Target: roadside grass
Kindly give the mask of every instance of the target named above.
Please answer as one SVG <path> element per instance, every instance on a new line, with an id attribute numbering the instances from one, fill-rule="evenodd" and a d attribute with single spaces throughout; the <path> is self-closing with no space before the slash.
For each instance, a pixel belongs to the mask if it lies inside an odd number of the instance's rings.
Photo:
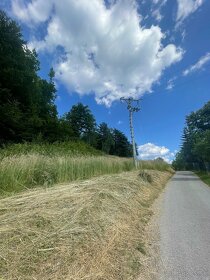
<path id="1" fill-rule="evenodd" d="M 86 156 L 70 157 L 58 156 L 52 157 L 34 154 L 27 155 L 11 156 L 2 159 L 0 163 L 0 192 L 2 195 L 6 195 L 30 188 L 41 186 L 47 188 L 59 183 L 71 182 L 76 180 L 87 179 L 95 176 L 99 176 L 105 174 L 111 174 L 125 171 L 129 171 L 133 169 L 133 162 L 129 159 L 121 159 L 116 157 Z"/>
<path id="2" fill-rule="evenodd" d="M 210 173 L 202 172 L 196 172 L 196 173 L 201 179 L 202 180 L 209 186 L 210 186 Z"/>
<path id="3" fill-rule="evenodd" d="M 144 169 L 151 170 L 166 171 L 166 170 L 171 171 L 173 170 L 168 163 L 164 162 L 165 161 L 153 160 L 140 160 L 139 163 L 139 169 L 143 170 Z"/>
<path id="4" fill-rule="evenodd" d="M 53 187 L 44 189 L 39 188 L 23 192 L 7 198 L 0 199 L 0 214 L 1 218 L 0 229 L 0 277 L 5 280 L 23 279 L 27 280 L 32 279 L 52 280 L 50 279 L 87 280 L 131 280 L 136 278 L 145 258 L 144 235 L 144 228 L 152 214 L 150 207 L 170 177 L 172 173 L 164 171 L 147 170 L 141 171 L 137 170 L 113 175 L 106 175 L 91 179 L 64 185 L 57 185 Z M 106 159 L 100 157 L 100 163 Z"/>
<path id="5" fill-rule="evenodd" d="M 72 142 L 67 143 L 43 144 L 18 144 L 12 145 L 0 150 L 0 196 L 7 196 L 25 190 L 37 187 L 49 188 L 58 183 L 66 183 L 78 180 L 82 180 L 106 174 L 115 174 L 126 171 L 130 171 L 134 169 L 133 163 L 132 159 L 115 157 L 116 156 L 107 156 L 89 146 L 81 142 Z M 171 168 L 167 163 L 155 161 L 139 161 L 139 169 L 153 169 L 163 171 L 170 170 Z"/>
<path id="6" fill-rule="evenodd" d="M 28 143 L 10 144 L 6 145 L 2 148 L 0 150 L 0 159 L 11 156 L 18 156 L 29 155 L 33 154 L 47 156 L 51 157 L 60 156 L 93 156 L 104 155 L 104 153 L 100 151 L 95 149 L 89 145 L 84 142 L 80 141 L 69 141 L 67 142 L 44 143 Z"/>

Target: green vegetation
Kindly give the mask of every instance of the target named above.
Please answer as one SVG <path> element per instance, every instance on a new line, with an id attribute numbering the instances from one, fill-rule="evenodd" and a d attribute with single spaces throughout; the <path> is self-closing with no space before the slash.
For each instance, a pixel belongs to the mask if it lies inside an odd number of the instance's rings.
<path id="1" fill-rule="evenodd" d="M 72 156 L 76 157 L 77 155 L 80 156 L 95 156 L 104 155 L 104 153 L 100 151 L 95 149 L 82 141 L 67 141 L 69 142 L 53 143 L 26 143 L 10 144 L 3 147 L 5 148 L 0 149 L 0 159 L 3 159 L 4 157 L 13 156 L 28 155 L 33 154 L 47 156 L 52 157 L 59 156 L 63 156 L 67 157 L 68 156 Z"/>
<path id="2" fill-rule="evenodd" d="M 39 186 L 48 187 L 58 183 L 67 183 L 75 180 L 86 179 L 105 174 L 111 174 L 133 170 L 134 167 L 132 159 L 115 157 L 116 156 L 107 156 L 83 142 L 66 142 L 68 143 L 40 144 L 30 143 L 9 145 L 3 149 L 0 149 L 0 195 L 7 195 L 27 189 Z M 139 170 L 152 169 L 163 171 L 170 171 L 170 167 L 167 163 L 159 161 L 139 161 Z"/>
<path id="3" fill-rule="evenodd" d="M 146 253 L 143 240 L 143 230 L 152 213 L 149 209 L 173 171 L 168 164 L 160 160 L 139 162 L 138 171 L 126 172 L 134 170 L 131 145 L 126 136 L 120 130 L 109 128 L 105 122 L 97 126 L 95 118 L 88 106 L 79 103 L 73 106 L 60 118 L 55 104 L 56 94 L 54 79 L 54 71 L 50 68 L 48 81 L 38 75 L 39 65 L 36 52 L 29 50 L 22 36 L 20 27 L 4 13 L 0 10 L 0 166 L 0 196 L 8 196 L 18 193 L 12 197 L 0 197 L 0 214 L 1 218 L 0 231 L 0 277 L 7 279 L 92 279 L 104 279 L 108 280 L 131 279 L 139 273 L 140 257 Z M 49 188 L 56 184 L 61 184 L 56 188 Z M 111 176 L 104 174 L 116 174 Z M 90 180 L 82 180 L 97 177 Z"/>
<path id="4" fill-rule="evenodd" d="M 144 161 L 146 160 L 141 160 L 138 162 L 138 166 L 140 170 L 144 170 L 144 169 L 148 170 L 152 170 L 165 171 L 173 172 L 173 170 L 169 164 L 164 161 L 156 160 L 150 160 Z"/>
<path id="5" fill-rule="evenodd" d="M 3 158 L 0 163 L 0 194 L 6 195 L 21 191 L 22 190 L 39 186 L 49 187 L 57 183 L 65 183 L 81 179 L 87 179 L 95 176 L 99 176 L 105 174 L 109 174 L 118 173 L 124 171 L 128 171 L 133 169 L 133 163 L 131 159 L 123 159 L 100 156 L 74 156 L 76 157 L 68 156 L 46 156 L 35 154 L 26 154 L 28 155 L 11 156 Z"/>
<path id="6" fill-rule="evenodd" d="M 206 184 L 210 186 L 210 173 L 202 172 L 196 172 L 196 173 Z"/>
<path id="7" fill-rule="evenodd" d="M 59 122 L 57 116 L 57 111 L 54 103 L 56 96 L 56 91 L 53 81 L 54 73 L 53 69 L 50 70 L 49 75 L 49 81 L 40 78 L 37 73 L 39 69 L 39 63 L 36 52 L 28 50 L 26 43 L 23 39 L 21 34 L 20 27 L 3 12 L 0 10 L 0 97 L 0 127 L 1 135 L 0 142 L 3 143 L 10 141 L 11 142 L 31 141 L 38 136 L 54 141 L 58 130 L 58 126 Z"/>
<path id="8" fill-rule="evenodd" d="M 186 117 L 186 126 L 184 130 L 182 142 L 182 146 L 180 152 L 176 156 L 176 158 L 173 163 L 173 167 L 178 170 L 200 170 L 210 172 L 210 101 L 206 104 L 199 110 L 190 114 L 190 115 Z"/>
<path id="9" fill-rule="evenodd" d="M 74 144 L 67 144 L 68 141 L 82 141 L 103 152 L 112 155 L 124 157 L 131 157 L 132 153 L 131 145 L 126 136 L 119 130 L 109 128 L 105 122 L 97 126 L 95 118 L 88 106 L 79 103 L 73 106 L 63 116 L 59 117 L 55 103 L 56 95 L 56 90 L 54 82 L 54 71 L 50 68 L 48 80 L 42 78 L 38 75 L 39 63 L 35 49 L 31 51 L 27 48 L 27 44 L 23 39 L 20 28 L 15 21 L 11 20 L 3 11 L 0 11 L 0 110 L 0 146 L 10 143 L 22 143 L 27 142 L 44 143 L 65 142 L 66 150 Z M 55 150 L 56 145 L 53 145 L 52 150 Z M 33 147 L 39 150 L 39 146 Z M 14 149 L 19 149 L 17 145 Z M 51 150 L 48 146 L 47 151 Z M 60 143 L 58 147 L 58 151 L 60 148 Z M 92 150 L 94 155 L 96 153 Z"/>
<path id="10" fill-rule="evenodd" d="M 8 17 L 4 12 L 0 10 L 0 127 L 0 147 L 0 193 L 6 195 L 37 186 L 47 187 L 59 183 L 64 183 L 81 179 L 85 179 L 104 174 L 117 173 L 134 169 L 131 158 L 132 152 L 131 145 L 127 138 L 121 131 L 108 127 L 106 123 L 97 124 L 94 116 L 89 107 L 80 103 L 74 105 L 60 118 L 55 104 L 56 90 L 54 82 L 54 71 L 50 68 L 48 81 L 39 77 L 39 63 L 36 52 L 28 49 L 27 44 L 24 40 L 20 28 L 16 22 Z M 167 164 L 156 162 L 140 162 L 139 168 L 165 170 L 169 168 Z"/>

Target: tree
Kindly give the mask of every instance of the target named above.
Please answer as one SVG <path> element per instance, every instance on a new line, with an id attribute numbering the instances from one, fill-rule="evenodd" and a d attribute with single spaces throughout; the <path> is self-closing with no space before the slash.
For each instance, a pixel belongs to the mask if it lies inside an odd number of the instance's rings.
<path id="1" fill-rule="evenodd" d="M 75 136 L 73 131 L 71 127 L 65 117 L 61 117 L 58 121 L 57 132 L 56 130 L 57 134 L 56 140 L 59 141 L 70 141 L 75 140 Z"/>
<path id="2" fill-rule="evenodd" d="M 184 129 L 182 140 L 182 146 L 180 151 L 177 155 L 173 164 L 175 166 L 184 166 L 185 169 L 205 169 L 209 170 L 210 162 L 210 102 L 206 103 L 199 111 L 193 112 L 188 116 L 186 118 L 186 125 Z"/>
<path id="3" fill-rule="evenodd" d="M 203 132 L 199 135 L 196 138 L 196 139 L 195 143 L 193 147 L 193 151 L 195 155 L 199 155 L 199 157 L 202 161 L 207 171 L 210 171 L 210 129 Z"/>
<path id="4" fill-rule="evenodd" d="M 39 79 L 40 97 L 39 95 L 38 115 L 41 120 L 41 125 L 38 129 L 41 134 L 42 134 L 43 138 L 49 140 L 47 141 L 53 142 L 59 139 L 59 135 L 58 132 L 59 128 L 58 127 L 60 123 L 58 119 L 57 113 L 57 109 L 55 103 L 56 94 L 56 90 L 54 82 L 54 76 L 55 74 L 53 69 L 51 67 L 49 74 L 48 73 L 49 78 L 49 82 L 44 79 Z"/>
<path id="5" fill-rule="evenodd" d="M 96 122 L 94 117 L 88 106 L 83 105 L 82 103 L 78 103 L 78 104 L 73 106 L 71 110 L 66 115 L 66 119 L 71 127 L 73 131 L 75 136 L 85 141 L 90 144 L 95 145 L 95 141 L 96 135 L 95 133 L 96 129 Z"/>
<path id="6" fill-rule="evenodd" d="M 54 70 L 50 69 L 49 76 L 49 80 L 43 79 L 38 75 L 39 63 L 36 52 L 28 49 L 27 44 L 24 40 L 19 25 L 13 20 L 8 17 L 5 12 L 0 11 L 0 132 L 0 144 L 11 142 L 36 141 L 46 141 L 50 142 L 71 140 L 72 139 L 78 138 L 107 153 L 126 157 L 132 155 L 131 145 L 125 135 L 117 129 L 110 130 L 106 124 L 102 122 L 97 131 L 95 118 L 89 108 L 81 103 L 74 105 L 70 111 L 60 119 L 58 118 L 57 109 L 55 104 L 56 92 L 54 81 Z"/>
<path id="7" fill-rule="evenodd" d="M 0 122 L 1 136 L 1 142 L 10 140 L 17 141 L 21 140 L 21 134 L 28 119 L 24 116 L 30 106 L 32 107 L 36 98 L 34 95 L 35 90 L 36 72 L 39 68 L 39 64 L 35 52 L 31 52 L 26 46 L 21 33 L 19 26 L 2 11 L 0 11 L 0 106 L 1 118 Z"/>
<path id="8" fill-rule="evenodd" d="M 174 161 L 172 163 L 172 167 L 176 170 L 186 170 L 186 163 L 184 157 L 183 159 L 183 154 L 182 152 L 178 152 L 176 155 L 176 157 Z"/>
<path id="9" fill-rule="evenodd" d="M 101 123 L 98 128 L 97 133 L 97 149 L 101 150 L 106 153 L 109 154 L 112 146 L 114 145 L 114 141 L 113 136 L 110 129 L 107 125 L 106 123 Z"/>
<path id="10" fill-rule="evenodd" d="M 49 81 L 40 78 L 37 73 L 39 69 L 39 63 L 35 50 L 31 51 L 27 48 L 27 44 L 23 39 L 20 28 L 17 23 L 8 17 L 5 12 L 0 11 L 0 118 L 0 125 L 1 135 L 0 142 L 4 143 L 10 141 L 14 142 L 31 141 L 39 135 L 44 139 L 50 141 L 55 141 L 57 137 L 55 133 L 59 124 L 58 120 L 56 107 L 54 103 L 56 95 L 56 89 L 53 81 L 54 75 L 53 69 L 50 70 L 49 77 Z"/>
<path id="11" fill-rule="evenodd" d="M 115 128 L 112 132 L 113 137 L 114 141 L 114 145 L 112 145 L 110 152 L 110 154 L 122 157 L 131 157 L 132 155 L 132 147 L 126 136 L 120 131 L 116 129 Z"/>

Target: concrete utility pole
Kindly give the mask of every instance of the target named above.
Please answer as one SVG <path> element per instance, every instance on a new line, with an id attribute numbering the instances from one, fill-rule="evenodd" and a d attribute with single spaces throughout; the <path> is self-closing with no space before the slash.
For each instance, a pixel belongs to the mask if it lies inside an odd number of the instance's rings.
<path id="1" fill-rule="evenodd" d="M 134 112 L 138 112 L 140 110 L 139 105 L 139 99 L 137 100 L 133 99 L 132 97 L 128 98 L 122 98 L 124 97 L 120 98 L 121 101 L 126 103 L 127 104 L 127 108 L 129 112 L 129 118 L 130 128 L 131 138 L 133 149 L 133 158 L 135 167 L 137 167 L 136 149 L 134 136 L 133 121 L 133 114 Z M 131 104 L 136 103 L 137 105 L 138 106 L 134 106 Z"/>

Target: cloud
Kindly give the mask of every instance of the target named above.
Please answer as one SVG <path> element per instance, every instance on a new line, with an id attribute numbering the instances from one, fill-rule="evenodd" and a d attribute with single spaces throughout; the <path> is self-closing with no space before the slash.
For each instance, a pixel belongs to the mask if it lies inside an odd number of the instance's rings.
<path id="1" fill-rule="evenodd" d="M 167 0 L 153 0 L 153 4 L 157 5 L 158 3 L 160 6 L 164 6 L 167 2 Z"/>
<path id="2" fill-rule="evenodd" d="M 160 27 L 152 25 L 149 29 L 141 26 L 141 17 L 138 13 L 137 5 L 134 0 L 125 0 L 111 1 L 111 5 L 107 7 L 103 0 L 64 0 L 60 1 L 52 0 L 45 1 L 39 0 L 32 0 L 26 5 L 22 0 L 13 0 L 13 12 L 20 20 L 38 30 L 47 26 L 46 32 L 47 34 L 43 39 L 39 41 L 35 39 L 28 44 L 31 48 L 35 47 L 38 52 L 50 52 L 54 57 L 54 66 L 56 73 L 56 79 L 62 83 L 68 88 L 69 92 L 76 92 L 81 95 L 90 94 L 95 94 L 95 98 L 98 103 L 110 106 L 113 101 L 117 100 L 121 97 L 126 97 L 131 96 L 136 98 L 147 92 L 151 92 L 153 84 L 159 80 L 164 70 L 168 67 L 182 59 L 183 51 L 173 44 L 163 45 L 162 42 L 165 36 Z M 58 49 L 62 49 L 63 55 L 56 55 L 59 53 Z"/>
<path id="3" fill-rule="evenodd" d="M 153 11 L 152 9 L 152 15 L 159 23 L 162 20 L 163 16 L 161 13 L 161 10 L 163 6 L 167 3 L 167 0 L 153 0 L 153 3 L 155 7 Z"/>
<path id="4" fill-rule="evenodd" d="M 177 0 L 178 7 L 177 14 L 177 20 L 178 24 L 182 23 L 189 15 L 193 13 L 203 4 L 204 0 Z"/>
<path id="5" fill-rule="evenodd" d="M 197 71 L 204 68 L 202 67 L 210 61 L 210 53 L 207 53 L 207 54 L 199 59 L 199 61 L 185 70 L 183 72 L 183 76 L 186 76 L 192 73 L 193 72 Z"/>
<path id="6" fill-rule="evenodd" d="M 170 79 L 169 78 L 166 88 L 166 90 L 172 90 L 174 88 L 175 84 L 174 83 L 177 78 L 178 77 L 174 77 Z"/>
<path id="7" fill-rule="evenodd" d="M 161 21 L 163 17 L 159 8 L 152 11 L 153 18 L 154 17 L 159 23 Z"/>
<path id="8" fill-rule="evenodd" d="M 52 9 L 52 0 L 43 1 L 39 0 L 33 1 L 30 3 L 30 1 L 26 7 L 24 0 L 13 0 L 12 3 L 12 8 L 14 15 L 15 15 L 21 20 L 28 23 L 34 22 L 35 23 L 43 22 L 47 20 Z"/>
<path id="9" fill-rule="evenodd" d="M 171 163 L 174 157 L 174 153 L 169 150 L 169 149 L 164 146 L 158 146 L 154 144 L 150 143 L 148 143 L 143 145 L 142 145 L 138 147 L 139 158 L 143 160 L 151 160 L 155 159 L 159 157 L 163 158 L 166 162 Z"/>
<path id="10" fill-rule="evenodd" d="M 166 90 L 172 90 L 174 88 L 174 84 L 172 80 L 170 79 L 167 84 Z"/>

